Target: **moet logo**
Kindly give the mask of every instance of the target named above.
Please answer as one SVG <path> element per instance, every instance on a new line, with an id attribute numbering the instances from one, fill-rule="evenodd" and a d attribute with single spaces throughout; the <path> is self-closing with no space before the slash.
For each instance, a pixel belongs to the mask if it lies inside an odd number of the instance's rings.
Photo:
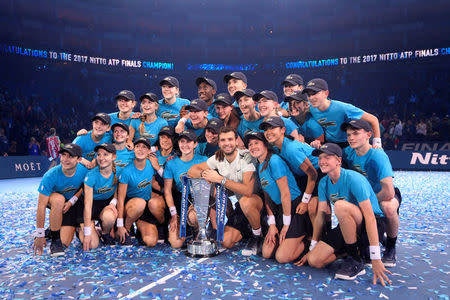
<path id="1" fill-rule="evenodd" d="M 436 153 L 434 154 L 430 152 L 428 152 L 424 155 L 423 155 L 419 152 L 413 152 L 412 155 L 410 163 L 411 165 L 415 165 L 418 163 L 424 165 L 430 165 L 428 164 L 435 165 L 447 165 L 447 161 L 449 158 L 446 154 L 442 154 L 440 155 Z"/>

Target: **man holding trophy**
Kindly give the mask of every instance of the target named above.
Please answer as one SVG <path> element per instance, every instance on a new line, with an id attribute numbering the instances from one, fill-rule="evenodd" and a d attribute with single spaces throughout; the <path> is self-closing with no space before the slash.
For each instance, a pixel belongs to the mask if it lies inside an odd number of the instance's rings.
<path id="1" fill-rule="evenodd" d="M 237 148 L 237 134 L 235 129 L 230 127 L 222 127 L 219 133 L 219 150 L 205 162 L 192 166 L 187 173 L 190 178 L 202 178 L 211 183 L 219 184 L 218 187 L 223 187 L 226 194 L 217 192 L 216 202 L 222 197 L 228 196 L 224 205 L 219 205 L 221 211 L 216 211 L 213 207 L 210 211 L 211 224 L 214 229 L 220 230 L 222 224 L 217 224 L 216 220 L 222 223 L 225 209 L 228 220 L 224 229 L 222 246 L 225 248 L 231 248 L 244 237 L 249 237 L 249 241 L 246 248 L 241 251 L 244 256 L 256 255 L 260 253 L 263 241 L 260 218 L 263 201 L 254 191 L 256 175 L 255 172 L 254 160 L 247 150 L 241 150 Z M 215 219 L 217 213 L 220 217 Z M 250 233 L 249 224 L 252 229 Z M 219 238 L 220 233 L 216 234 Z"/>

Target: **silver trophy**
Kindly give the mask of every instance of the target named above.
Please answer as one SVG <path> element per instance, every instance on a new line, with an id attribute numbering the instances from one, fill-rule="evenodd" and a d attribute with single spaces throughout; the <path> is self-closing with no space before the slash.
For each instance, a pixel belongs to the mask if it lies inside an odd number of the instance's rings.
<path id="1" fill-rule="evenodd" d="M 209 204 L 211 184 L 202 178 L 190 178 L 189 181 L 190 191 L 192 200 L 197 217 L 199 227 L 199 231 L 196 237 L 188 242 L 186 255 L 196 257 L 209 257 L 218 255 L 219 251 L 215 240 L 207 238 L 206 233 L 206 228 L 209 217 Z"/>

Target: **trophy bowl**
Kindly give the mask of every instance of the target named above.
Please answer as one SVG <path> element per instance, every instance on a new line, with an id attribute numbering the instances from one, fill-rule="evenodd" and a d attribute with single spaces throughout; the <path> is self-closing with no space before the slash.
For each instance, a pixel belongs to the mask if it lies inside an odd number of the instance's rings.
<path id="1" fill-rule="evenodd" d="M 202 178 L 190 178 L 189 183 L 192 202 L 197 216 L 199 230 L 197 235 L 191 240 L 187 242 L 187 246 L 186 255 L 192 257 L 211 257 L 219 254 L 217 243 L 214 239 L 211 239 L 206 236 L 206 229 L 209 218 L 209 208 L 211 184 Z"/>

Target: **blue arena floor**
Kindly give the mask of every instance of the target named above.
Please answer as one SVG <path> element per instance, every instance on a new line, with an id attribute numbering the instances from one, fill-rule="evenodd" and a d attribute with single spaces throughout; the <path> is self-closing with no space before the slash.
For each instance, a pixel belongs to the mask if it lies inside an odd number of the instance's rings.
<path id="1" fill-rule="evenodd" d="M 159 299 L 326 299 L 449 299 L 449 282 L 450 264 L 448 255 L 450 231 L 449 205 L 450 195 L 450 173 L 436 172 L 396 172 L 395 185 L 401 189 L 403 197 L 400 216 L 400 231 L 397 252 L 397 266 L 391 269 L 392 286 L 371 285 L 372 273 L 368 267 L 366 275 L 350 282 L 333 279 L 336 263 L 323 270 L 279 264 L 274 261 L 256 257 L 245 258 L 240 255 L 239 248 L 225 251 L 216 257 L 199 259 L 188 258 L 180 251 L 172 250 L 168 245 L 160 244 L 151 249 L 141 246 L 126 248 L 116 246 L 102 247 L 84 254 L 78 241 L 73 242 L 65 257 L 51 258 L 47 250 L 44 256 L 34 256 L 31 247 L 36 215 L 38 178 L 7 180 L 0 181 L 0 299 L 39 299 L 136 298 Z"/>

